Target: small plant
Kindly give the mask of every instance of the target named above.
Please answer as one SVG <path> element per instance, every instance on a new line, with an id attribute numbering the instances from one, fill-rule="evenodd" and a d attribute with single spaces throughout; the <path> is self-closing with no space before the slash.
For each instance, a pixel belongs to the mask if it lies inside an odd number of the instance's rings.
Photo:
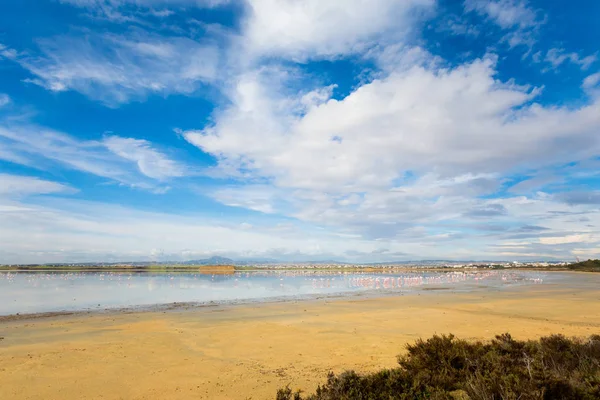
<path id="1" fill-rule="evenodd" d="M 587 339 L 567 338 L 561 335 L 554 335 L 535 341 L 517 341 L 508 334 L 504 334 L 487 343 L 461 340 L 451 335 L 439 335 L 407 345 L 407 353 L 398 357 L 398 367 L 364 375 L 349 371 L 337 375 L 330 373 L 325 384 L 318 387 L 315 393 L 302 397 L 300 392 L 293 393 L 288 387 L 277 392 L 277 400 L 386 400 L 394 399 L 469 400 L 583 400 L 600 399 L 600 335 L 594 335 Z"/>

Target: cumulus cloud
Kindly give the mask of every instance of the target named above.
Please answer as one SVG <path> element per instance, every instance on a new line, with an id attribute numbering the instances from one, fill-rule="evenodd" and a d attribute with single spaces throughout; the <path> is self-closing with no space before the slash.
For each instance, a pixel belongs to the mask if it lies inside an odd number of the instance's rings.
<path id="1" fill-rule="evenodd" d="M 357 53 L 364 50 L 378 41 L 400 39 L 397 32 L 405 33 L 412 28 L 412 21 L 418 13 L 431 9 L 436 3 L 432 0 L 411 0 L 407 1 L 381 0 L 368 1 L 362 0 L 332 0 L 328 1 L 310 0 L 300 2 L 293 0 L 248 0 L 249 15 L 244 24 L 244 41 L 251 54 L 278 56 L 300 60 L 312 57 L 335 57 L 339 55 Z"/>
<path id="2" fill-rule="evenodd" d="M 593 132 L 600 116 L 597 103 L 575 111 L 567 109 L 548 109 L 531 102 L 537 91 L 496 80 L 493 61 L 487 58 L 453 69 L 429 70 L 419 66 L 397 72 L 359 87 L 342 100 L 330 100 L 304 109 L 300 116 L 293 112 L 299 105 L 273 91 L 266 78 L 259 73 L 241 77 L 233 94 L 234 106 L 217 115 L 215 125 L 200 131 L 188 131 L 184 135 L 189 141 L 207 152 L 218 156 L 223 166 L 274 179 L 281 186 L 344 192 L 361 191 L 374 187 L 387 188 L 407 170 L 423 172 L 436 171 L 443 175 L 467 173 L 474 170 L 495 172 L 507 165 L 546 164 L 574 157 L 583 158 L 592 156 L 599 142 Z M 544 157 L 535 158 L 528 149 L 534 145 Z M 555 144 L 568 139 L 567 147 Z M 287 103 L 289 109 L 280 109 Z"/>
<path id="3" fill-rule="evenodd" d="M 86 243 L 96 243 L 85 257 L 124 257 L 138 260 L 162 247 L 169 254 L 221 253 L 295 257 L 315 255 L 368 260 L 377 257 L 427 258 L 558 257 L 591 252 L 600 244 L 597 193 L 590 190 L 570 191 L 561 186 L 546 194 L 547 185 L 561 183 L 561 178 L 548 167 L 593 159 L 600 149 L 600 104 L 593 99 L 584 105 L 547 106 L 538 99 L 541 89 L 516 83 L 498 72 L 497 58 L 493 54 L 454 66 L 410 41 L 416 20 L 436 6 L 434 0 L 321 1 L 247 0 L 237 36 L 233 33 L 224 60 L 213 44 L 180 37 L 160 36 L 133 29 L 120 34 L 92 33 L 39 40 L 40 56 L 1 49 L 33 74 L 30 81 L 54 91 L 73 90 L 112 106 L 158 94 L 191 93 L 204 84 L 216 84 L 229 101 L 219 104 L 208 125 L 181 132 L 184 138 L 219 162 L 207 175 L 228 180 L 198 191 L 227 206 L 243 208 L 268 215 L 263 218 L 293 221 L 293 226 L 237 221 L 230 226 L 200 218 L 108 208 L 104 205 L 68 203 L 82 213 L 51 206 L 15 202 L 14 207 L 33 207 L 38 226 L 61 235 L 43 236 L 49 243 L 41 249 L 50 255 L 61 240 L 73 245 L 64 251 L 73 254 Z M 38 127 L 0 128 L 0 158 L 19 163 L 44 160 L 127 184 L 156 188 L 156 183 L 190 174 L 188 169 L 145 140 L 112 136 L 89 142 Z M 464 8 L 495 25 L 510 47 L 535 44 L 537 30 L 546 17 L 523 0 L 465 1 Z M 217 3 L 149 0 L 63 0 L 98 15 L 131 17 L 156 12 L 155 18 L 168 17 L 175 7 L 210 6 Z M 346 95 L 334 98 L 335 82 L 323 82 L 306 73 L 311 61 L 349 59 L 356 57 L 369 64 Z M 538 54 L 539 60 L 558 66 L 568 62 L 587 70 L 596 58 L 554 49 Z M 480 34 L 458 19 L 450 21 L 447 30 L 462 34 Z M 594 73 L 581 84 L 586 91 L 598 86 Z M 17 227 L 17 214 L 4 215 L 2 223 Z M 580 164 L 567 173 L 590 173 Z M 522 176 L 515 186 L 509 176 Z M 35 230 L 33 222 L 21 226 Z"/>
<path id="4" fill-rule="evenodd" d="M 38 40 L 41 55 L 20 55 L 15 60 L 35 77 L 27 80 L 56 92 L 68 90 L 75 90 L 95 100 L 99 100 L 110 106 L 114 106 L 133 100 L 143 99 L 150 94 L 168 95 L 176 93 L 189 94 L 194 92 L 203 84 L 210 83 L 215 79 L 219 61 L 219 54 L 215 45 L 208 43 L 201 43 L 185 37 L 166 37 L 135 30 L 123 35 L 82 32 L 78 35 L 66 35 Z"/>
<path id="5" fill-rule="evenodd" d="M 543 226 L 546 218 L 559 218 L 552 211 L 567 211 L 573 206 L 541 194 L 534 200 L 530 197 L 510 197 L 504 200 L 484 199 L 502 188 L 502 177 L 508 173 L 594 157 L 600 145 L 595 130 L 600 122 L 600 108 L 596 102 L 578 109 L 542 106 L 535 101 L 539 90 L 496 79 L 495 58 L 490 57 L 452 68 L 435 63 L 400 55 L 397 59 L 404 61 L 379 78 L 359 86 L 342 100 L 305 93 L 293 95 L 285 91 L 285 79 L 273 79 L 270 70 L 259 70 L 239 76 L 230 94 L 233 105 L 215 114 L 215 124 L 202 130 L 187 131 L 182 134 L 188 141 L 218 159 L 221 173 L 239 180 L 240 186 L 214 195 L 215 199 L 229 205 L 292 216 L 301 220 L 330 227 L 341 233 L 354 234 L 373 240 L 397 240 L 425 250 L 430 243 L 445 241 L 459 245 L 467 252 L 517 233 L 524 224 Z M 563 235 L 566 216 L 561 214 L 562 221 L 547 228 L 557 237 Z M 520 244 L 524 255 L 540 242 L 534 239 Z M 268 195 L 258 186 L 246 182 L 269 181 Z M 300 100 L 307 97 L 319 98 L 316 103 L 307 105 Z M 580 204 L 583 212 L 593 212 L 589 204 Z M 480 233 L 463 234 L 464 229 Z M 540 232 L 528 231 L 530 237 Z M 579 223 L 572 232 L 582 229 Z"/>

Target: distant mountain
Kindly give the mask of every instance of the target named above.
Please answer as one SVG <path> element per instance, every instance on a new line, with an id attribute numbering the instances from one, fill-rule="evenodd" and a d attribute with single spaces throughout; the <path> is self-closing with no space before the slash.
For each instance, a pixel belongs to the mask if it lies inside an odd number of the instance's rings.
<path id="1" fill-rule="evenodd" d="M 237 263 L 233 260 L 225 257 L 216 256 L 214 256 L 207 259 L 193 260 L 186 261 L 181 263 L 182 264 L 197 265 L 234 265 Z"/>
<path id="2" fill-rule="evenodd" d="M 411 266 L 424 265 L 463 264 L 489 264 L 507 261 L 461 260 L 405 260 L 374 262 L 347 262 L 329 259 L 318 260 L 309 258 L 284 261 L 270 258 L 244 258 L 236 260 L 220 256 L 214 256 L 209 258 L 183 261 L 177 260 L 157 261 L 134 261 L 110 262 L 57 263 L 41 264 L 29 264 L 29 266 L 49 266 L 47 267 L 60 266 L 119 266 L 126 265 L 133 266 L 168 265 L 237 265 L 241 266 L 248 265 L 266 265 L 270 264 L 281 265 L 291 264 L 300 265 L 320 265 L 324 264 L 341 265 L 366 265 L 377 266 L 400 265 L 407 265 Z M 585 262 L 570 265 L 566 266 L 571 269 L 594 271 L 599 271 L 598 260 L 590 260 Z M 558 263 L 558 261 L 545 261 L 551 263 Z"/>
<path id="3" fill-rule="evenodd" d="M 346 265 L 350 263 L 333 260 L 309 260 L 307 261 L 299 261 L 298 264 L 312 264 L 316 265 L 323 264 L 327 264 L 334 265 L 332 264 L 339 265 Z"/>
<path id="4" fill-rule="evenodd" d="M 245 258 L 236 261 L 237 266 L 238 265 L 242 265 L 263 264 L 277 264 L 281 263 L 281 261 L 276 259 L 270 258 Z"/>

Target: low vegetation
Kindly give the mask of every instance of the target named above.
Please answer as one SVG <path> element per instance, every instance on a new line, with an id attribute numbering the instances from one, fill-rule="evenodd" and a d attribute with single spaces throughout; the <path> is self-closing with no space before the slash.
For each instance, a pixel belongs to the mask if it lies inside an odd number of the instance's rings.
<path id="1" fill-rule="evenodd" d="M 68 265 L 64 264 L 58 265 L 45 264 L 43 265 L 18 265 L 14 266 L 4 265 L 0 265 L 0 271 L 27 271 L 31 272 L 42 271 L 65 272 L 139 272 L 160 273 L 183 272 L 209 272 L 214 273 L 213 271 L 221 272 L 225 271 L 230 272 L 235 272 L 241 268 L 227 265 L 208 265 L 186 264 L 150 264 L 146 265 L 128 264 L 114 264 L 106 265 L 88 264 Z"/>
<path id="2" fill-rule="evenodd" d="M 326 383 L 318 388 L 316 393 L 307 395 L 293 391 L 288 387 L 278 390 L 276 400 L 388 400 L 392 399 L 481 400 L 585 400 L 600 399 L 600 335 L 594 335 L 587 339 L 567 338 L 561 335 L 554 335 L 535 341 L 517 341 L 508 334 L 503 334 L 488 342 L 472 342 L 458 339 L 451 335 L 434 336 L 427 340 L 420 340 L 407 346 L 407 353 L 398 357 L 398 367 L 364 375 L 349 371 L 336 375 L 330 373 Z"/>
<path id="3" fill-rule="evenodd" d="M 234 266 L 230 265 L 215 265 L 213 266 L 208 265 L 204 266 L 199 266 L 198 271 L 202 274 L 211 274 L 230 275 L 234 274 L 236 270 Z"/>
<path id="4" fill-rule="evenodd" d="M 589 260 L 580 262 L 567 265 L 566 267 L 571 270 L 579 271 L 596 272 L 600 272 L 600 260 L 596 259 L 597 260 L 593 260 Z"/>

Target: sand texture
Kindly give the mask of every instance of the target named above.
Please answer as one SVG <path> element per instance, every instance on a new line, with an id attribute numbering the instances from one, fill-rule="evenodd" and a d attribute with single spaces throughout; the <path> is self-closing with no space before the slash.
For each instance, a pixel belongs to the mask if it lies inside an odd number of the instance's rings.
<path id="1" fill-rule="evenodd" d="M 367 371 L 395 365 L 395 359 L 407 342 L 436 333 L 453 333 L 463 338 L 488 339 L 497 333 L 508 332 L 518 339 L 533 338 L 554 333 L 582 336 L 600 333 L 600 274 L 590 275 L 599 285 L 590 285 L 583 289 L 567 288 L 556 285 L 538 285 L 491 292 L 453 293 L 449 290 L 423 291 L 418 294 L 394 297 L 304 301 L 267 304 L 207 307 L 184 310 L 145 312 L 117 312 L 0 320 L 0 395 L 0 399 L 273 399 L 277 388 L 285 385 L 310 391 L 326 379 L 327 372 L 348 369 Z"/>

